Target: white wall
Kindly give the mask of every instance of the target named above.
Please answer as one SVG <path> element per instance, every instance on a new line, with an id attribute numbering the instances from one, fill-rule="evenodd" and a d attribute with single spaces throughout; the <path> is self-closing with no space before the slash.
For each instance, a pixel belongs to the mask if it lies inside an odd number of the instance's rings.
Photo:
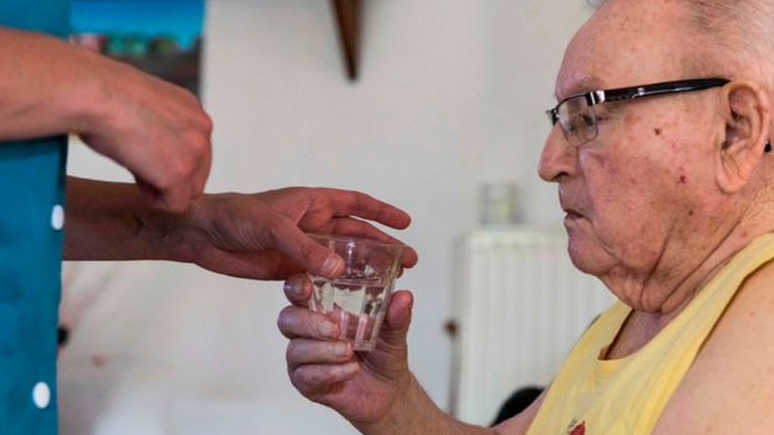
<path id="1" fill-rule="evenodd" d="M 420 264 L 398 282 L 416 293 L 415 317 L 410 339 L 412 368 L 439 406 L 448 402 L 450 344 L 441 327 L 450 314 L 453 239 L 476 225 L 478 187 L 482 182 L 513 181 L 520 185 L 527 222 L 544 225 L 560 223 L 555 189 L 536 178 L 537 161 L 548 126 L 542 111 L 553 104 L 553 82 L 566 42 L 591 10 L 580 0 L 366 0 L 361 79 L 356 85 L 346 81 L 327 0 L 210 0 L 208 7 L 203 101 L 215 120 L 215 158 L 209 191 L 256 191 L 289 185 L 316 185 L 359 189 L 403 207 L 413 215 L 414 225 L 399 236 L 419 250 Z M 259 283 L 214 276 L 183 264 L 83 264 L 70 294 L 84 296 L 92 286 L 107 288 L 85 315 L 61 361 L 62 426 L 64 433 L 298 434 L 312 429 L 320 435 L 355 432 L 334 413 L 304 401 L 290 386 L 284 369 L 284 341 L 276 330 L 275 317 L 284 304 L 279 283 Z M 119 168 L 90 154 L 80 145 L 71 150 L 70 173 L 84 176 L 129 180 Z M 93 284 L 106 273 L 116 275 L 108 285 Z"/>

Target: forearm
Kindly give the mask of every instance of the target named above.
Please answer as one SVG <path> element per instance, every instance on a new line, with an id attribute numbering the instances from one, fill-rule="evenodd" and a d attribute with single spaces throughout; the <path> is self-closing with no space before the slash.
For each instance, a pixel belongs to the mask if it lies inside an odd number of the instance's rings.
<path id="1" fill-rule="evenodd" d="M 64 260 L 113 260 L 160 259 L 182 261 L 181 248 L 184 244 L 179 229 L 185 217 L 151 209 L 144 200 L 136 185 L 132 184 L 104 182 L 68 177 L 64 256 Z"/>
<path id="2" fill-rule="evenodd" d="M 384 418 L 377 423 L 368 425 L 354 425 L 363 433 L 369 435 L 425 435 L 429 434 L 440 435 L 498 435 L 498 432 L 492 429 L 466 424 L 454 419 L 436 406 L 412 374 L 410 381 L 405 393 L 400 400 L 396 400 L 393 407 Z"/>
<path id="3" fill-rule="evenodd" d="M 94 124 L 99 112 L 106 110 L 102 105 L 107 88 L 100 80 L 95 63 L 105 62 L 101 56 L 55 38 L 40 34 L 0 27 L 0 52 L 4 56 L 0 66 L 0 140 L 27 139 L 87 130 Z"/>

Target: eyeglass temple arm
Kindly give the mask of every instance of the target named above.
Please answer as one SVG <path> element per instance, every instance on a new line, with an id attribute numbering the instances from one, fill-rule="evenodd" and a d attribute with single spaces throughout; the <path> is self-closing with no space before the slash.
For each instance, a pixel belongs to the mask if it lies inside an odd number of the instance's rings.
<path id="1" fill-rule="evenodd" d="M 590 105 L 594 105 L 609 101 L 617 101 L 634 99 L 648 96 L 704 90 L 713 87 L 722 86 L 729 82 L 727 79 L 715 78 L 703 79 L 676 81 L 633 87 L 594 91 L 587 94 L 587 100 Z"/>

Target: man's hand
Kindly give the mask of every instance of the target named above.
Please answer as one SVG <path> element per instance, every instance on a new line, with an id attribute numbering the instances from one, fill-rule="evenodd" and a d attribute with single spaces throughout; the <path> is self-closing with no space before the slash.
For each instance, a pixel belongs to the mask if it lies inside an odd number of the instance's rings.
<path id="1" fill-rule="evenodd" d="M 343 270 L 343 261 L 329 250 L 310 239 L 304 232 L 334 233 L 386 240 L 395 240 L 360 218 L 375 221 L 393 228 L 402 229 L 410 225 L 410 216 L 399 209 L 359 192 L 320 188 L 287 188 L 250 195 L 236 194 L 206 195 L 197 200 L 181 224 L 181 228 L 171 230 L 180 235 L 180 243 L 177 258 L 215 272 L 241 277 L 257 279 L 283 279 L 305 270 L 324 276 L 333 277 Z M 404 253 L 403 267 L 412 267 L 417 261 L 416 253 L 410 248 Z"/>
<path id="2" fill-rule="evenodd" d="M 313 313 L 306 307 L 312 291 L 311 283 L 305 275 L 297 275 L 285 282 L 285 294 L 292 305 L 285 308 L 279 315 L 278 324 L 280 331 L 290 340 L 286 355 L 289 376 L 292 383 L 300 393 L 311 400 L 333 408 L 360 429 L 379 424 L 382 419 L 388 418 L 393 407 L 407 395 L 414 381 L 408 368 L 406 336 L 410 325 L 413 297 L 408 291 L 399 291 L 393 295 L 380 331 L 376 347 L 373 351 L 365 353 L 354 353 L 350 342 L 337 340 L 339 334 L 338 325 L 322 314 Z"/>

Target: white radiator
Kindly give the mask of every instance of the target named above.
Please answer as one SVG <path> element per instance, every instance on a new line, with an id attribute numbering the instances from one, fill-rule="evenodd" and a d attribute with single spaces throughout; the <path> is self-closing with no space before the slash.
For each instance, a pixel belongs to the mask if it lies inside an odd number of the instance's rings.
<path id="1" fill-rule="evenodd" d="M 613 297 L 598 280 L 575 270 L 566 251 L 566 238 L 564 230 L 549 231 L 522 229 L 477 231 L 460 240 L 456 247 L 456 285 L 454 301 L 454 350 L 453 377 L 450 406 L 451 413 L 465 422 L 487 425 L 491 423 L 501 405 L 516 389 L 531 385 L 545 385 L 550 382 L 573 344 L 593 319 L 613 302 Z"/>

